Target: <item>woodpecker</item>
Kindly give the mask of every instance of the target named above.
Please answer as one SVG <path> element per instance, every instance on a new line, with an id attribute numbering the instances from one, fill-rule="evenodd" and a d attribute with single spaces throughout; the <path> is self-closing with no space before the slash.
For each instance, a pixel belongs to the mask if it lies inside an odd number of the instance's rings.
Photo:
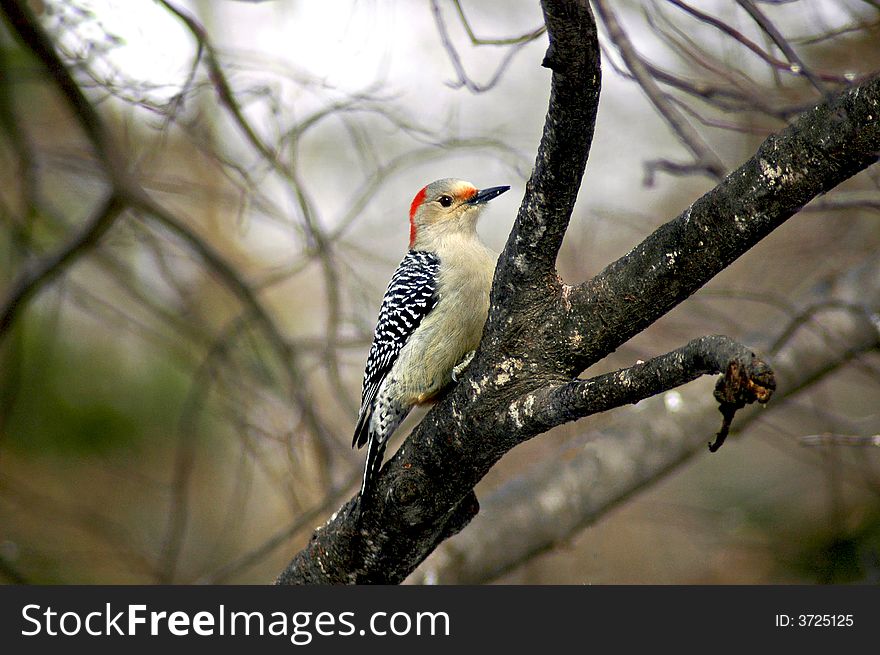
<path id="1" fill-rule="evenodd" d="M 414 405 L 429 402 L 466 366 L 479 343 L 489 307 L 489 294 L 498 255 L 483 244 L 476 232 L 476 223 L 487 202 L 508 190 L 510 186 L 497 186 L 479 190 L 469 182 L 447 178 L 432 182 L 418 192 L 411 203 L 409 249 L 391 279 L 381 305 L 376 328 L 364 371 L 362 401 L 351 447 L 368 447 L 360 497 L 360 509 L 368 504 L 374 480 L 380 469 L 387 441 Z"/>

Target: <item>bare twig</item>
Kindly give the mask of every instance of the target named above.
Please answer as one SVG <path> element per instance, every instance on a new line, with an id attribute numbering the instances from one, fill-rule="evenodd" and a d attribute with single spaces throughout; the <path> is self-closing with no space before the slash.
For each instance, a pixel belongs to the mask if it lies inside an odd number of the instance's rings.
<path id="1" fill-rule="evenodd" d="M 781 71 L 787 71 L 795 75 L 800 75 L 800 69 L 795 65 L 793 70 L 791 60 L 787 63 L 773 56 L 739 31 L 723 21 L 697 9 L 681 0 L 666 0 L 671 4 L 677 7 L 702 22 L 712 26 L 742 45 L 755 54 L 772 68 Z M 854 81 L 841 75 L 819 71 L 814 73 L 819 80 L 834 82 L 845 84 Z"/>
<path id="2" fill-rule="evenodd" d="M 597 11 L 603 22 L 611 40 L 620 52 L 622 58 L 638 83 L 663 118 L 696 159 L 695 164 L 688 164 L 685 168 L 669 165 L 664 169 L 680 172 L 684 170 L 704 172 L 716 180 L 721 179 L 726 171 L 726 167 L 685 118 L 666 98 L 646 68 L 642 58 L 636 51 L 630 39 L 621 26 L 607 0 L 595 0 Z"/>
<path id="3" fill-rule="evenodd" d="M 870 435 L 850 435 L 829 433 L 825 433 L 815 434 L 798 437 L 798 442 L 804 446 L 837 446 L 860 447 L 880 447 L 880 434 Z"/>
<path id="4" fill-rule="evenodd" d="M 748 13 L 759 27 L 770 37 L 773 42 L 785 55 L 790 63 L 791 71 L 796 74 L 803 74 L 821 95 L 826 95 L 828 91 L 823 83 L 802 60 L 788 42 L 786 38 L 779 32 L 775 26 L 757 6 L 752 0 L 737 0 L 738 4 Z"/>
<path id="5" fill-rule="evenodd" d="M 449 57 L 458 78 L 457 82 L 451 85 L 455 88 L 463 86 L 473 93 L 483 93 L 493 88 L 499 81 L 519 49 L 532 39 L 514 40 L 513 45 L 510 46 L 488 82 L 484 84 L 479 84 L 471 80 L 465 70 L 457 51 L 452 42 L 443 19 L 438 0 L 431 0 L 432 13 L 440 36 L 441 42 Z M 468 28 L 469 34 L 473 40 L 473 35 Z"/>
<path id="6" fill-rule="evenodd" d="M 830 311 L 842 311 L 850 313 L 876 329 L 880 336 L 880 320 L 870 309 L 863 305 L 849 301 L 837 300 L 826 300 L 803 308 L 799 313 L 792 317 L 789 323 L 767 350 L 771 355 L 779 351 L 795 332 L 807 325 L 813 327 L 817 334 L 829 342 L 836 337 L 821 330 L 821 323 L 815 320 L 820 313 Z"/>
<path id="7" fill-rule="evenodd" d="M 12 285 L 0 307 L 0 340 L 4 336 L 21 310 L 32 297 L 41 291 L 44 286 L 60 274 L 75 260 L 97 244 L 124 209 L 126 204 L 118 194 L 110 193 L 99 205 L 80 230 L 55 252 L 38 261 L 30 270 L 25 270 Z"/>
<path id="8" fill-rule="evenodd" d="M 462 24 L 466 31 L 473 45 L 515 45 L 535 40 L 547 31 L 546 25 L 542 25 L 519 36 L 489 39 L 490 38 L 480 38 L 475 35 L 464 13 L 460 0 L 452 0 Z"/>

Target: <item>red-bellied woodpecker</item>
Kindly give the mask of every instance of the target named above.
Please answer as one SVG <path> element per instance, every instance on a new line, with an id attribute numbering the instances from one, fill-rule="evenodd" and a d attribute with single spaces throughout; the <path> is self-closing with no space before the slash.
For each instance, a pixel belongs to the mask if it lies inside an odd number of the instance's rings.
<path id="1" fill-rule="evenodd" d="M 469 361 L 480 340 L 489 305 L 489 294 L 498 255 L 481 242 L 476 231 L 476 220 L 487 202 L 508 190 L 509 185 L 478 190 L 468 182 L 448 178 L 435 181 L 423 188 L 413 199 L 410 210 L 410 239 L 409 250 L 392 277 L 382 302 L 373 340 L 365 368 L 361 406 L 352 446 L 368 446 L 360 498 L 361 508 L 369 502 L 373 482 L 380 469 L 388 439 L 414 406 L 430 401 Z"/>

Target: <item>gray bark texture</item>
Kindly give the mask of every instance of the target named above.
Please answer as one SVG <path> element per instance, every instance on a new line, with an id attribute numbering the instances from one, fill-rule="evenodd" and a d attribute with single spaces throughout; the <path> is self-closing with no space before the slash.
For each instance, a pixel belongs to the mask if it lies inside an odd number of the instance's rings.
<path id="1" fill-rule="evenodd" d="M 715 390 L 714 429 L 707 434 L 708 416 L 700 413 L 688 429 L 700 437 L 667 450 L 662 437 L 650 442 L 607 444 L 606 449 L 621 447 L 621 458 L 641 456 L 657 446 L 657 461 L 652 468 L 622 477 L 618 499 L 681 461 L 723 424 L 721 439 L 736 410 L 754 401 L 767 402 L 776 387 L 774 372 L 748 349 L 723 336 L 703 337 L 656 359 L 589 380 L 577 376 L 679 304 L 809 202 L 875 162 L 880 154 L 880 80 L 875 78 L 848 89 L 802 114 L 787 128 L 765 140 L 756 153 L 701 198 L 591 280 L 572 286 L 561 281 L 554 264 L 576 199 L 592 139 L 601 82 L 596 25 L 587 0 L 543 0 L 542 4 L 550 42 L 543 64 L 552 71 L 551 95 L 542 138 L 521 205 L 495 274 L 489 317 L 477 355 L 462 377 L 413 432 L 379 475 L 375 503 L 356 527 L 353 498 L 335 513 L 276 579 L 278 584 L 400 583 L 443 541 L 462 530 L 480 510 L 473 487 L 508 450 L 555 426 L 653 396 L 705 374 L 722 373 Z M 574 471 L 579 483 L 556 489 L 571 506 L 567 531 L 589 520 L 592 511 L 615 501 L 610 497 L 587 501 L 591 479 L 611 470 L 593 463 Z M 441 581 L 481 581 L 551 544 L 558 535 L 548 528 L 506 559 L 465 569 L 458 578 L 443 574 Z M 535 508 L 511 489 L 492 498 L 493 513 L 480 519 L 499 528 L 471 534 L 471 539 L 490 538 L 487 547 L 505 551 L 509 543 L 496 514 Z M 785 383 L 797 385 L 804 373 L 783 368 Z M 559 463 L 559 480 L 572 480 L 563 469 Z M 542 472 L 544 485 L 558 473 Z"/>

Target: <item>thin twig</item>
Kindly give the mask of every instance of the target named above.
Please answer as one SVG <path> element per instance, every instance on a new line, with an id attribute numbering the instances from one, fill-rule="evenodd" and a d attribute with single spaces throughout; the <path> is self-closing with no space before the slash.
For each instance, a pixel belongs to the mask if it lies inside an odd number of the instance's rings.
<path id="1" fill-rule="evenodd" d="M 0 307 L 0 340 L 6 334 L 20 311 L 32 297 L 41 291 L 43 287 L 64 271 L 76 259 L 95 246 L 123 211 L 126 204 L 118 194 L 112 192 L 106 196 L 80 230 L 55 252 L 41 259 L 29 270 L 25 270 L 12 285 Z"/>
<path id="2" fill-rule="evenodd" d="M 519 36 L 489 39 L 477 37 L 473 31 L 468 20 L 465 16 L 460 0 L 452 0 L 459 16 L 461 22 L 473 45 L 477 46 L 482 45 L 514 45 L 521 44 L 535 40 L 547 31 L 546 25 L 542 25 Z"/>
<path id="3" fill-rule="evenodd" d="M 755 54 L 769 65 L 773 70 L 783 70 L 799 76 L 799 71 L 793 70 L 791 62 L 787 63 L 773 56 L 739 31 L 723 21 L 697 9 L 681 0 L 666 0 L 671 4 L 681 9 L 701 22 L 710 25 L 733 39 Z M 819 71 L 814 74 L 821 80 L 843 83 L 851 82 L 843 75 L 833 74 Z"/>
<path id="4" fill-rule="evenodd" d="M 685 146 L 689 149 L 696 159 L 693 164 L 681 165 L 665 165 L 666 170 L 683 170 L 683 167 L 690 167 L 694 171 L 704 172 L 714 179 L 720 180 L 726 172 L 726 167 L 680 112 L 666 100 L 665 96 L 645 67 L 642 58 L 636 51 L 630 39 L 619 23 L 614 12 L 607 0 L 596 0 L 595 5 L 611 40 L 617 48 L 630 71 L 651 102 Z"/>
<path id="5" fill-rule="evenodd" d="M 774 25 L 755 4 L 752 0 L 737 0 L 738 4 L 748 13 L 759 27 L 765 32 L 788 59 L 791 71 L 796 74 L 803 74 L 821 95 L 826 95 L 830 92 L 823 83 L 803 61 L 781 33 L 777 29 Z"/>
<path id="6" fill-rule="evenodd" d="M 443 19 L 438 0 L 431 0 L 432 13 L 443 45 L 456 72 L 458 79 L 456 83 L 450 84 L 455 88 L 464 87 L 474 93 L 481 93 L 492 89 L 499 81 L 518 51 L 532 39 L 515 40 L 514 44 L 510 46 L 488 82 L 484 84 L 479 84 L 473 81 L 466 72 L 456 49 L 452 42 Z M 474 39 L 472 34 L 469 30 L 469 35 Z"/>

